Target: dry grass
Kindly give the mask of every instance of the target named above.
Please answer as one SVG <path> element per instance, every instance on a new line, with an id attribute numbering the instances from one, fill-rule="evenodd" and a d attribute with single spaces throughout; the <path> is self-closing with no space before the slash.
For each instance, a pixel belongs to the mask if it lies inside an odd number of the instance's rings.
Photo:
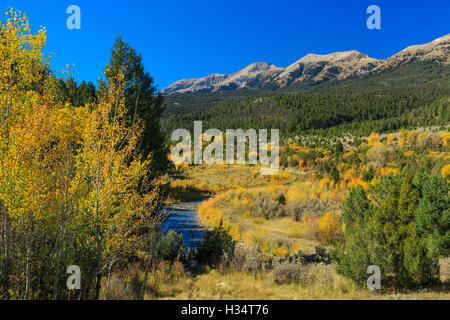
<path id="1" fill-rule="evenodd" d="M 179 170 L 177 175 L 170 181 L 170 189 L 169 196 L 167 200 L 168 203 L 182 202 L 203 199 L 215 194 L 219 194 L 228 190 L 242 188 L 267 187 L 287 184 L 296 180 L 295 176 L 281 171 L 272 176 L 261 176 L 260 167 L 238 166 L 215 165 L 209 166 L 205 166 L 188 166 Z"/>
<path id="2" fill-rule="evenodd" d="M 244 300 L 252 299 L 261 300 L 402 300 L 450 300 L 450 292 L 445 287 L 415 291 L 373 291 L 360 287 L 350 280 L 339 275 L 335 271 L 335 265 L 314 264 L 310 265 L 288 264 L 280 266 L 271 271 L 260 271 L 252 272 L 241 269 L 225 269 L 211 270 L 199 275 L 193 275 L 185 270 L 180 262 L 176 262 L 172 267 L 167 264 L 161 264 L 156 273 L 151 275 L 147 281 L 144 299 L 149 300 Z M 107 299 L 114 299 L 129 300 L 136 299 L 143 279 L 143 272 L 137 269 L 133 269 L 122 275 L 114 274 L 111 279 L 109 291 L 103 293 L 102 298 Z M 448 281 L 450 258 L 441 260 L 442 279 Z"/>
<path id="3" fill-rule="evenodd" d="M 419 292 L 373 292 L 367 289 L 359 287 L 349 280 L 337 275 L 334 270 L 334 266 L 317 265 L 310 267 L 302 277 L 301 283 L 281 284 L 276 284 L 272 275 L 241 272 L 222 272 L 213 270 L 208 273 L 193 277 L 186 274 L 180 276 L 174 281 L 163 289 L 158 296 L 150 295 L 145 297 L 149 299 L 223 300 L 225 299 L 236 300 L 254 299 L 261 300 L 326 300 L 331 299 L 372 300 L 396 300 L 410 299 L 414 300 L 429 299 L 450 299 L 450 293 L 437 290 L 431 290 Z"/>
<path id="4" fill-rule="evenodd" d="M 218 194 L 219 193 L 227 190 L 239 188 L 249 188 L 273 185 L 283 185 L 295 181 L 295 177 L 292 175 L 281 171 L 274 175 L 270 176 L 261 176 L 261 167 L 253 166 L 252 167 L 239 165 L 230 166 L 224 165 L 205 166 L 193 166 L 186 170 L 186 174 L 190 179 L 198 181 L 198 185 L 202 188 L 205 188 Z"/>
<path id="5" fill-rule="evenodd" d="M 444 282 L 450 283 L 450 257 L 446 257 L 448 258 L 442 259 L 440 261 L 440 267 L 441 281 Z"/>

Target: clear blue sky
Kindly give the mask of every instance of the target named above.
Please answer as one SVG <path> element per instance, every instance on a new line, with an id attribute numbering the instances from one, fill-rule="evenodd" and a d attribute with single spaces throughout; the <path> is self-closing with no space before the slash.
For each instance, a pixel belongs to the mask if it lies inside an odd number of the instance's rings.
<path id="1" fill-rule="evenodd" d="M 119 33 L 143 55 L 146 70 L 155 78 L 160 90 L 179 79 L 201 77 L 215 72 L 229 74 L 257 61 L 269 62 L 284 68 L 310 52 L 320 54 L 355 49 L 377 58 L 386 58 L 410 45 L 426 43 L 450 32 L 450 1 L 446 0 L 369 0 L 314 1 L 292 0 L 207 0 L 130 0 L 126 1 L 108 0 L 54 0 L 48 1 L 26 0 L 2 0 L 0 15 L 10 7 L 26 12 L 30 18 L 33 30 L 44 24 L 48 31 L 48 43 L 46 52 L 55 54 L 51 61 L 53 69 L 59 71 L 68 63 L 76 65 L 74 72 L 78 81 L 85 80 L 96 82 L 109 59 L 111 46 Z M 381 7 L 382 30 L 369 30 L 366 26 L 366 9 L 371 3 Z M 66 26 L 66 8 L 74 3 L 81 8 L 81 30 L 68 30 Z"/>

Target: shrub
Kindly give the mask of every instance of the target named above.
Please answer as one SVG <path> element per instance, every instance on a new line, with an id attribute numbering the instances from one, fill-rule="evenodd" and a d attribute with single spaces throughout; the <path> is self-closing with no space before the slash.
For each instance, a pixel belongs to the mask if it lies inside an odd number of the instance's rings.
<path id="1" fill-rule="evenodd" d="M 373 167 L 371 166 L 370 166 L 367 171 L 364 172 L 362 177 L 363 181 L 367 182 L 371 182 L 375 176 L 375 171 Z"/>
<path id="2" fill-rule="evenodd" d="M 278 193 L 276 196 L 275 202 L 276 201 L 281 205 L 285 205 L 286 203 L 286 198 L 283 193 Z"/>
<path id="3" fill-rule="evenodd" d="M 221 261 L 223 256 L 232 257 L 234 253 L 236 243 L 233 239 L 229 233 L 221 224 L 218 228 L 211 230 L 206 231 L 196 255 L 196 260 L 200 263 L 209 267 L 216 268 Z"/>
<path id="4" fill-rule="evenodd" d="M 301 264 L 293 263 L 284 263 L 286 264 L 281 264 L 275 267 L 272 273 L 273 278 L 275 283 L 280 284 L 289 284 L 296 283 L 309 284 L 310 280 L 307 276 L 306 269 L 307 267 Z"/>
<path id="5" fill-rule="evenodd" d="M 265 264 L 266 260 L 264 255 L 260 249 L 256 246 L 250 246 L 246 244 L 242 243 L 238 243 L 235 248 L 233 257 L 230 260 L 229 267 L 235 270 L 244 270 L 250 272 L 256 272 L 262 270 Z"/>
<path id="6" fill-rule="evenodd" d="M 335 183 L 338 183 L 340 180 L 340 176 L 339 172 L 336 167 L 332 167 L 330 171 L 330 175 L 332 179 Z"/>
<path id="7" fill-rule="evenodd" d="M 442 176 L 446 181 L 450 181 L 450 163 L 449 165 L 445 165 L 442 170 Z"/>
<path id="8" fill-rule="evenodd" d="M 286 215 L 285 206 L 279 202 L 280 200 L 275 201 L 271 199 L 269 195 L 264 194 L 255 199 L 253 210 L 255 211 L 256 216 L 260 216 L 269 219 L 283 217 Z"/>
<path id="9" fill-rule="evenodd" d="M 342 241 L 343 237 L 342 225 L 339 217 L 336 213 L 332 212 L 327 212 L 324 216 L 319 219 L 318 226 L 318 237 L 321 242 L 326 245 L 334 245 Z"/>
<path id="10" fill-rule="evenodd" d="M 291 217 L 296 221 L 301 221 L 304 213 L 305 207 L 302 203 L 296 202 L 292 202 L 294 203 L 289 203 L 286 207 L 286 214 Z"/>
<path id="11" fill-rule="evenodd" d="M 391 146 L 387 146 L 380 142 L 376 142 L 373 146 L 367 153 L 367 157 L 375 168 L 381 168 L 385 167 L 387 163 L 389 163 L 393 155 L 393 150 Z"/>
<path id="12" fill-rule="evenodd" d="M 318 216 L 322 215 L 326 211 L 327 207 L 321 199 L 317 198 L 311 198 L 307 199 L 302 199 L 302 200 L 289 203 L 286 207 L 286 212 L 296 221 L 301 221 L 305 214 L 312 214 Z"/>
<path id="13" fill-rule="evenodd" d="M 324 287 L 332 287 L 334 280 L 333 281 L 334 266 L 321 264 L 309 264 L 307 265 L 295 263 L 284 263 L 276 266 L 272 272 L 272 276 L 275 283 L 280 284 L 294 284 L 292 283 L 300 284 L 304 286 L 309 286 L 318 285 Z"/>
<path id="14" fill-rule="evenodd" d="M 169 230 L 166 236 L 162 237 L 158 245 L 158 251 L 160 259 L 166 260 L 172 264 L 180 255 L 182 250 L 184 249 L 184 243 L 182 234 L 179 234 L 172 230 Z"/>

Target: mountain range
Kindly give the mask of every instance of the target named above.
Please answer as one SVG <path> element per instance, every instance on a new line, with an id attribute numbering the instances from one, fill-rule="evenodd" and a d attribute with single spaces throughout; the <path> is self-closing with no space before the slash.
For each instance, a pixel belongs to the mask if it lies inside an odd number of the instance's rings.
<path id="1" fill-rule="evenodd" d="M 246 89 L 263 89 L 276 90 L 304 83 L 324 83 L 335 80 L 357 79 L 371 75 L 377 75 L 387 70 L 391 70 L 416 62 L 431 62 L 446 66 L 450 65 L 450 33 L 427 44 L 410 46 L 389 58 L 384 60 L 372 58 L 367 55 L 356 50 L 332 53 L 327 55 L 309 54 L 284 69 L 265 62 L 256 62 L 237 72 L 230 75 L 219 74 L 215 73 L 203 78 L 187 79 L 180 80 L 165 88 L 162 93 L 168 95 L 179 93 L 224 92 Z"/>

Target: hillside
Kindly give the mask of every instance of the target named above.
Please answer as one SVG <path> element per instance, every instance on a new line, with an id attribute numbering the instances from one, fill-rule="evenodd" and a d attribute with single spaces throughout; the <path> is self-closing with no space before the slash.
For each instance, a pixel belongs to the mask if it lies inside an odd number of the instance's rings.
<path id="1" fill-rule="evenodd" d="M 422 126 L 445 125 L 450 122 L 450 95 L 448 90 L 435 89 L 421 91 L 400 93 L 381 93 L 377 94 L 363 93 L 352 94 L 344 93 L 324 93 L 268 94 L 257 97 L 249 97 L 220 101 L 208 109 L 196 110 L 189 112 L 168 114 L 163 120 L 163 129 L 167 134 L 178 128 L 192 129 L 195 120 L 203 121 L 203 128 L 217 128 L 222 130 L 230 128 L 256 129 L 263 128 L 280 129 L 282 136 L 294 136 L 307 134 L 322 135 L 342 135 L 346 133 L 351 133 L 355 135 L 368 135 L 371 131 L 382 132 L 390 132 L 405 128 L 414 128 Z"/>
<path id="2" fill-rule="evenodd" d="M 446 110 L 450 110 L 450 66 L 437 64 L 432 62 L 414 62 L 383 71 L 376 75 L 318 84 L 304 83 L 294 83 L 275 93 L 269 90 L 241 90 L 222 92 L 187 94 L 175 94 L 164 97 L 166 109 L 162 125 L 166 134 L 176 128 L 190 128 L 195 120 L 202 120 L 219 128 L 240 128 L 249 127 L 280 128 L 284 135 L 295 135 L 319 131 L 323 133 L 342 130 L 367 134 L 372 130 L 383 131 L 395 130 L 402 127 L 413 127 L 417 125 L 447 124 L 449 120 Z"/>
<path id="3" fill-rule="evenodd" d="M 253 63 L 241 70 L 230 75 L 219 74 L 215 73 L 203 78 L 179 80 L 162 91 L 163 94 L 211 92 L 221 92 L 253 89 L 274 90 L 287 90 L 306 88 L 330 82 L 342 81 L 349 79 L 375 77 L 387 71 L 391 71 L 413 63 L 434 64 L 444 68 L 450 64 L 450 35 L 446 35 L 427 44 L 411 46 L 385 60 L 374 59 L 365 54 L 355 50 L 331 53 L 326 55 L 309 54 L 285 68 L 281 68 L 269 63 L 261 62 Z"/>

